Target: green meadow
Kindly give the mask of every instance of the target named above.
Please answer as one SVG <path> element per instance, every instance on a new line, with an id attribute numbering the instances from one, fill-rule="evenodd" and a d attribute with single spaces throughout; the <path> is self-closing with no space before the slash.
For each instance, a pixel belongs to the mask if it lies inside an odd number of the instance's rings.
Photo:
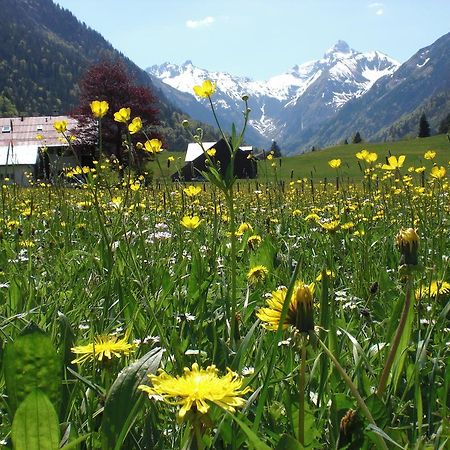
<path id="1" fill-rule="evenodd" d="M 449 151 L 445 136 L 387 144 L 348 145 L 294 157 L 260 162 L 259 179 L 249 182 L 236 181 L 231 170 L 222 175 L 211 154 L 203 184 L 172 183 L 168 177 L 183 156 L 163 151 L 159 139 L 148 140 L 139 148 L 132 147 L 130 135 L 142 126 L 139 118 L 132 119 L 125 107 L 114 115 L 124 128 L 129 152 L 146 151 L 154 182 L 126 167 L 119 176 L 118 163 L 103 157 L 91 167 L 76 167 L 66 173 L 68 178 L 83 177 L 83 184 L 37 181 L 28 187 L 2 183 L 0 226 L 0 331 L 2 335 L 0 433 L 2 448 L 18 450 L 93 449 L 235 449 L 445 449 L 449 442 L 449 371 L 450 254 Z M 92 102 L 92 111 L 100 119 L 109 111 L 107 102 Z M 229 151 L 233 159 L 241 139 L 233 132 Z M 54 125 L 70 144 L 64 121 Z M 213 95 L 211 83 L 203 88 L 202 95 Z M 132 152 L 129 161 L 139 161 Z"/>

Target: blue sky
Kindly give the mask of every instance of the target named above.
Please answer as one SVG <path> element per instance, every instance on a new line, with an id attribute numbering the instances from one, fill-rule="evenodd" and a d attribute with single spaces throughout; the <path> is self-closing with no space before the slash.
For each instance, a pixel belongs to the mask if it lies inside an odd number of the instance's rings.
<path id="1" fill-rule="evenodd" d="M 386 0 L 382 1 L 350 0 L 147 0 L 53 0 L 69 10 L 80 20 L 103 35 L 108 41 L 142 68 L 165 62 L 181 64 L 189 59 L 196 66 L 213 71 L 223 71 L 260 80 L 283 73 L 295 65 L 321 57 L 325 51 L 340 39 L 345 41 L 353 48 L 360 51 L 379 50 L 403 63 L 419 49 L 428 45 L 450 30 L 450 0 Z"/>

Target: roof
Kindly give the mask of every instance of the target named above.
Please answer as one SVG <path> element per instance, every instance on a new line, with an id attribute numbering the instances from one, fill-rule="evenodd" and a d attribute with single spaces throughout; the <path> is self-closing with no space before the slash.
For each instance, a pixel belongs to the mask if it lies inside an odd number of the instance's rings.
<path id="1" fill-rule="evenodd" d="M 204 148 L 205 151 L 213 147 L 218 143 L 216 142 L 203 142 L 203 149 L 199 143 L 189 143 L 188 146 L 185 158 L 185 162 L 192 162 L 198 157 L 203 154 L 203 150 Z M 239 150 L 250 152 L 254 149 L 252 146 L 241 146 Z"/>
<path id="2" fill-rule="evenodd" d="M 217 142 L 203 142 L 203 149 L 200 144 L 196 143 L 189 143 L 188 146 L 185 158 L 185 162 L 189 162 L 193 161 L 207 150 L 213 147 L 216 143 Z"/>
<path id="3" fill-rule="evenodd" d="M 40 117 L 26 117 L 0 118 L 0 147 L 8 146 L 11 141 L 15 145 L 31 144 L 35 144 L 39 146 L 58 146 L 67 145 L 66 141 L 61 138 L 61 134 L 56 131 L 53 126 L 54 122 L 63 120 L 67 121 L 67 127 L 69 132 L 77 127 L 77 120 L 67 116 L 42 116 Z M 42 140 L 37 138 L 38 134 L 42 136 Z"/>
<path id="4" fill-rule="evenodd" d="M 0 145 L 0 166 L 13 165 L 35 165 L 38 157 L 38 152 L 39 146 L 36 144 L 29 144 L 27 145 L 17 145 L 11 146 Z"/>

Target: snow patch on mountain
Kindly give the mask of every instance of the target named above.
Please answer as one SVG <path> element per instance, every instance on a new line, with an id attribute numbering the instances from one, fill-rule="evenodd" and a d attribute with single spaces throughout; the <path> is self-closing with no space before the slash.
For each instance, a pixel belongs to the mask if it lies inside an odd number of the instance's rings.
<path id="1" fill-rule="evenodd" d="M 197 101 L 207 106 L 209 102 L 194 95 L 193 86 L 202 84 L 204 80 L 209 79 L 217 83 L 217 90 L 212 99 L 218 115 L 222 114 L 233 121 L 242 118 L 242 96 L 246 93 L 249 97 L 249 104 L 253 111 L 250 116 L 249 126 L 265 139 L 280 137 L 293 119 L 298 124 L 297 109 L 301 110 L 301 123 L 309 123 L 322 120 L 334 113 L 349 101 L 363 95 L 382 77 L 392 75 L 399 66 L 398 62 L 378 51 L 362 53 L 352 49 L 345 41 L 338 41 L 335 45 L 326 51 L 322 58 L 293 66 L 290 70 L 265 80 L 253 80 L 247 77 L 237 77 L 225 72 L 210 71 L 196 67 L 189 60 L 180 66 L 169 63 L 149 67 L 147 71 L 167 85 L 180 91 L 194 96 Z"/>

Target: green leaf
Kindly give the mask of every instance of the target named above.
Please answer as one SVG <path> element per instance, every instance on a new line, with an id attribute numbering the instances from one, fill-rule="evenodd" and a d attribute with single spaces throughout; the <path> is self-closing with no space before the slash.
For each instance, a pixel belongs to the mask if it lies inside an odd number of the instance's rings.
<path id="1" fill-rule="evenodd" d="M 304 447 L 294 438 L 293 437 L 286 434 L 283 434 L 276 447 L 275 450 L 303 450 Z"/>
<path id="2" fill-rule="evenodd" d="M 409 308 L 407 312 L 407 317 L 406 321 L 401 337 L 400 341 L 395 357 L 393 365 L 393 374 L 392 379 L 395 393 L 404 367 L 405 362 L 408 352 L 408 348 L 410 341 L 412 330 L 414 315 L 414 303 L 412 298 Z"/>
<path id="3" fill-rule="evenodd" d="M 369 424 L 367 428 L 368 431 L 371 431 L 397 447 L 398 448 L 402 449 L 405 447 L 403 447 L 396 442 L 380 428 L 372 424 Z"/>
<path id="4" fill-rule="evenodd" d="M 266 445 L 263 441 L 261 441 L 255 433 L 242 421 L 232 414 L 230 414 L 230 415 L 240 427 L 246 435 L 248 439 L 248 443 L 256 450 L 270 450 L 270 447 Z"/>
<path id="5" fill-rule="evenodd" d="M 240 139 L 237 133 L 236 127 L 234 123 L 232 123 L 232 124 L 231 145 L 233 154 L 237 149 L 238 148 L 240 143 Z"/>
<path id="6" fill-rule="evenodd" d="M 35 389 L 40 389 L 50 400 L 58 411 L 62 395 L 61 394 L 62 366 L 60 358 L 49 336 L 32 323 L 12 342 L 7 343 L 4 356 L 4 369 L 6 388 L 8 396 L 8 403 L 13 418 L 18 405 Z"/>
<path id="7" fill-rule="evenodd" d="M 108 393 L 105 404 L 101 429 L 102 437 L 102 448 L 106 450 L 116 449 L 120 449 L 131 427 L 136 419 L 145 397 L 142 391 L 138 390 L 138 386 L 147 383 L 147 374 L 151 373 L 155 373 L 159 366 L 163 351 L 160 347 L 152 350 L 129 366 L 122 371 L 112 385 Z"/>
<path id="8" fill-rule="evenodd" d="M 90 435 L 88 434 L 79 437 L 68 443 L 61 448 L 61 450 L 79 450 L 80 447 L 79 444 L 86 440 Z"/>
<path id="9" fill-rule="evenodd" d="M 374 393 L 365 400 L 366 404 L 370 411 L 376 423 L 380 425 L 387 423 L 391 415 L 382 400 L 378 396 L 378 395 Z"/>
<path id="10" fill-rule="evenodd" d="M 26 398 L 19 406 L 16 412 L 12 426 L 12 436 L 13 446 L 15 450 L 55 450 L 59 448 L 59 443 L 60 439 L 59 432 L 59 426 L 57 414 L 52 404 L 46 395 L 38 389 L 36 389 L 26 397 Z"/>

